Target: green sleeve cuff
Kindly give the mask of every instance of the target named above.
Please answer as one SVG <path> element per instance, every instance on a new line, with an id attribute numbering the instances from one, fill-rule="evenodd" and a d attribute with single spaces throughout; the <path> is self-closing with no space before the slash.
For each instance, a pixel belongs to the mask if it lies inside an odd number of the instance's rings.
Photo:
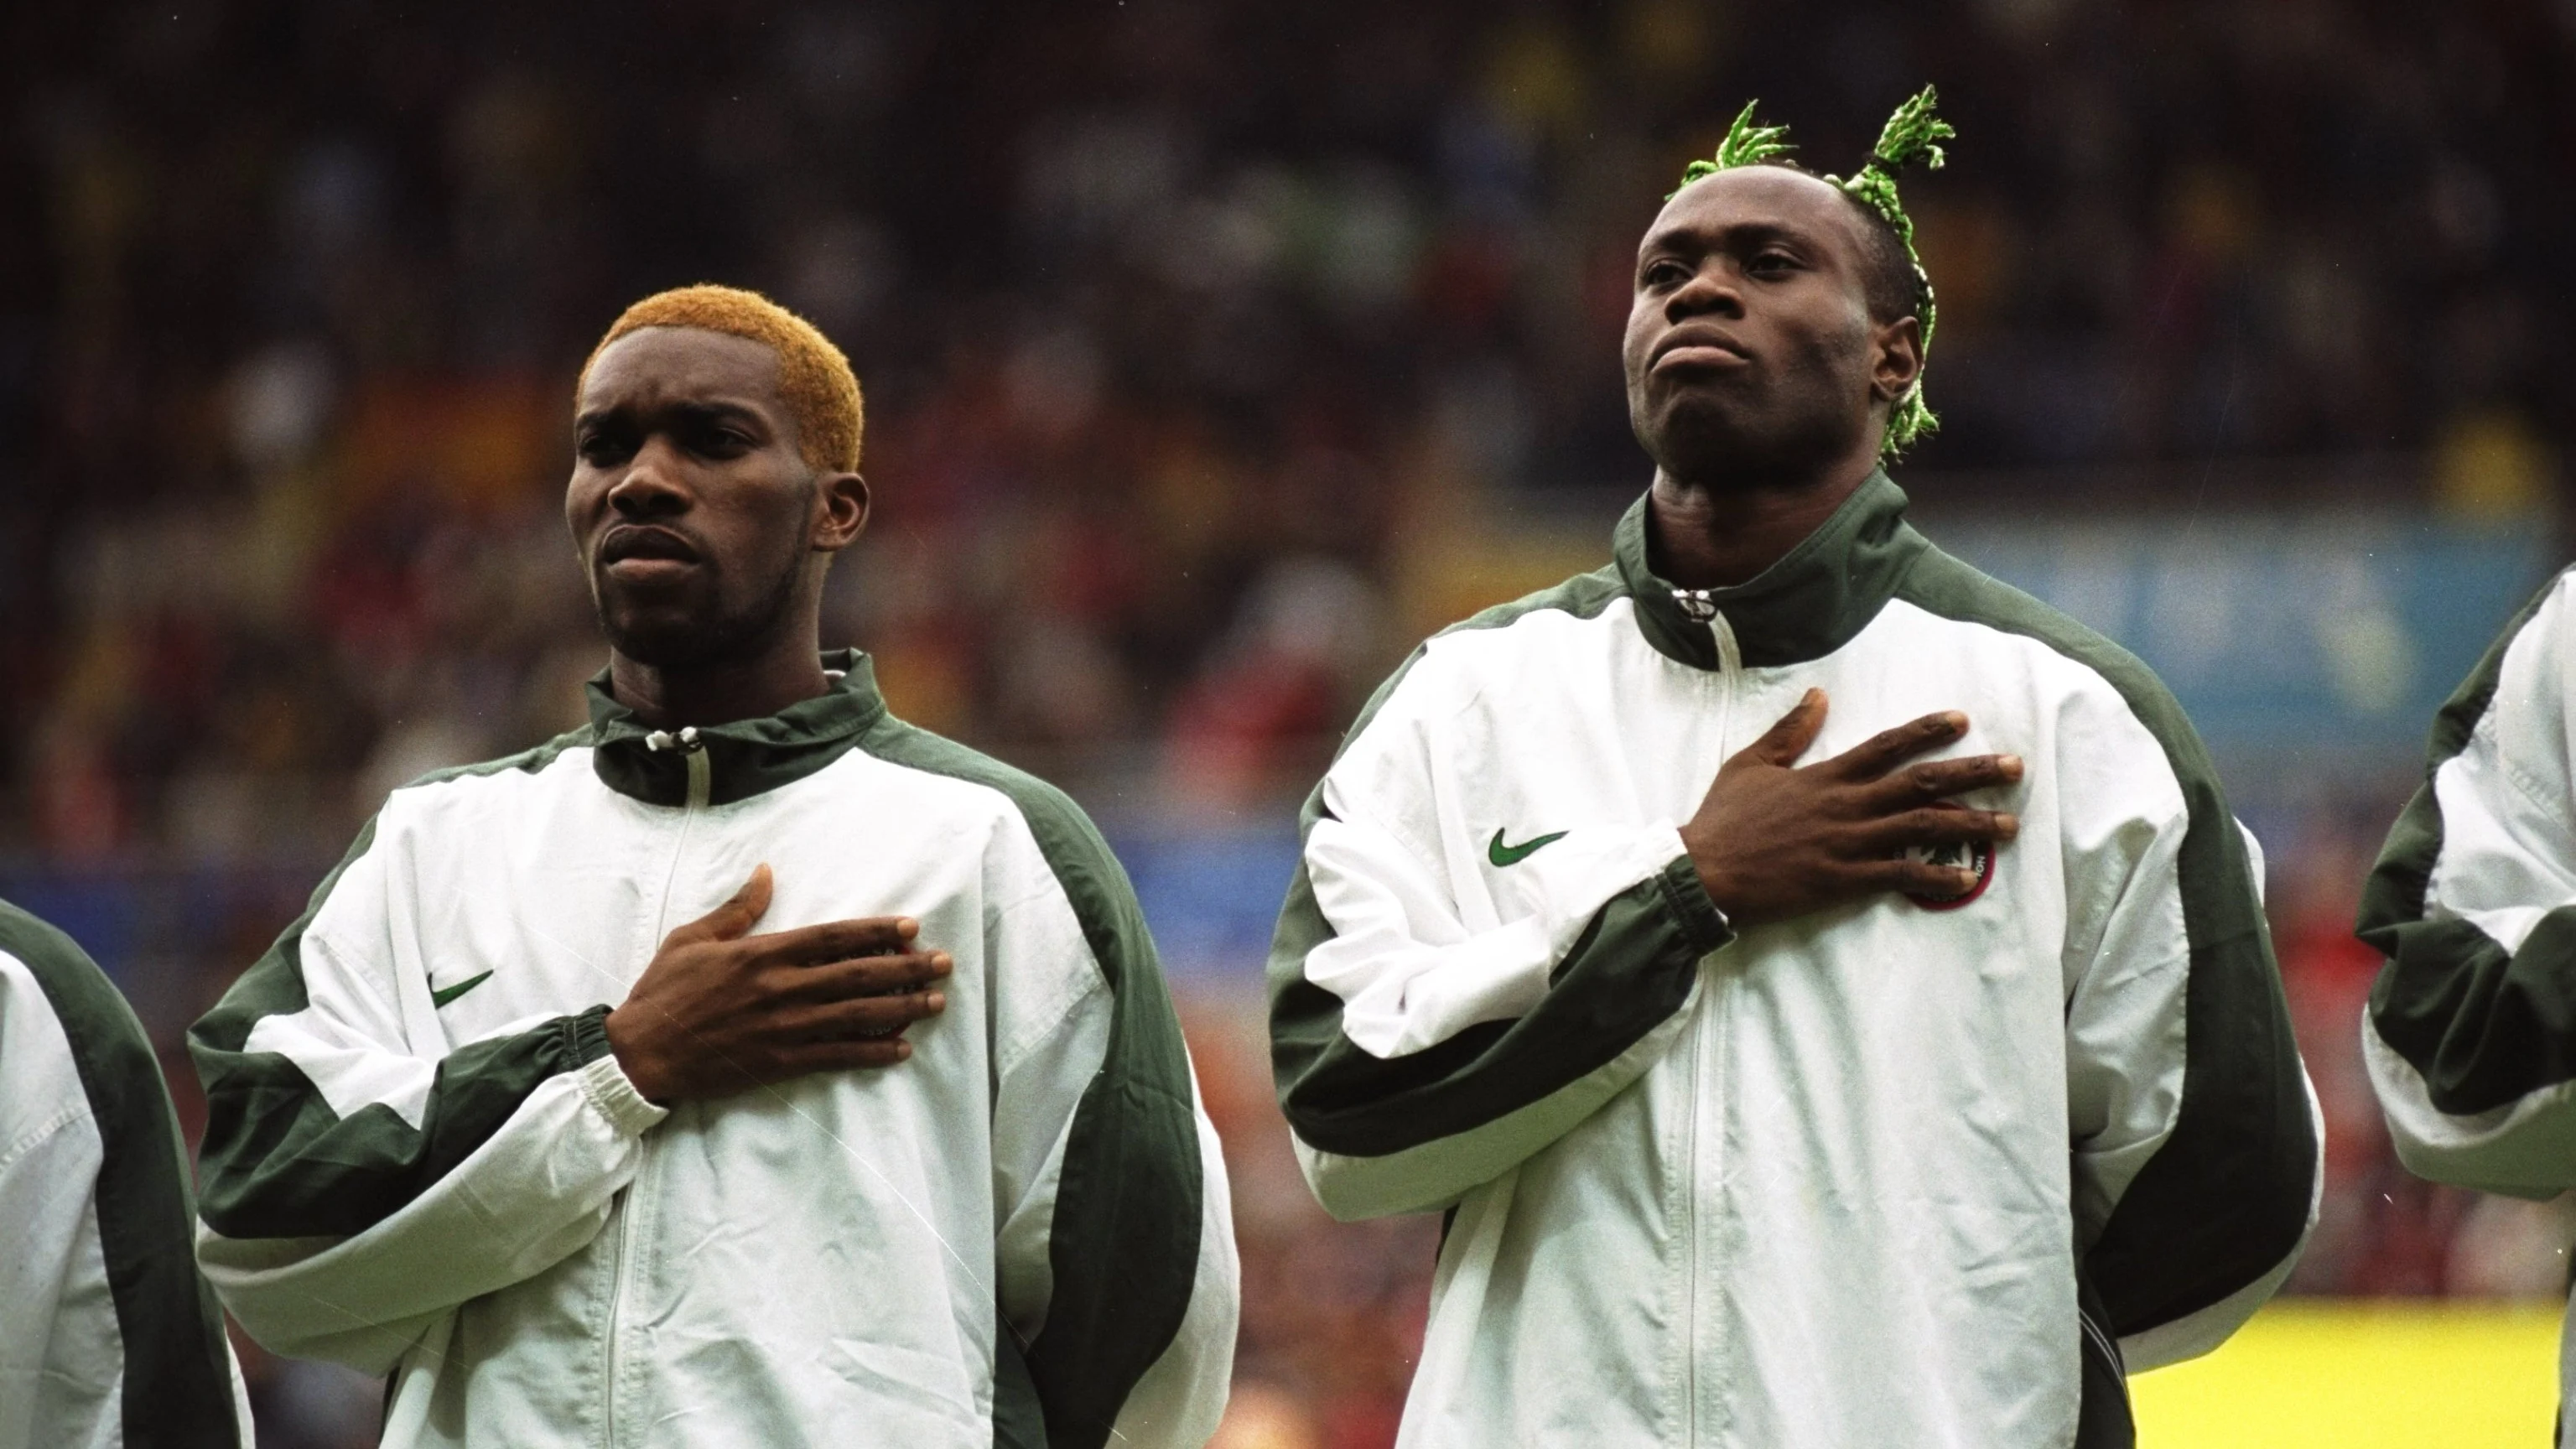
<path id="1" fill-rule="evenodd" d="M 558 1025 L 563 1032 L 575 1067 L 586 1066 L 591 1062 L 610 1054 L 611 1047 L 605 1032 L 605 1021 L 612 1008 L 602 1003 L 577 1014 L 558 1019 Z"/>
<path id="2" fill-rule="evenodd" d="M 1736 934 L 1723 912 L 1710 899 L 1690 857 L 1685 852 L 1666 865 L 1657 877 L 1660 890 L 1687 940 L 1702 956 L 1733 942 Z"/>

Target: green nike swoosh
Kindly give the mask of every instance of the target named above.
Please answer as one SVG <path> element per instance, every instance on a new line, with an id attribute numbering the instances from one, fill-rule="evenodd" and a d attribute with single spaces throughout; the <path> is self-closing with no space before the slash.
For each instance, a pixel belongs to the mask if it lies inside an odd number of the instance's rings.
<path id="1" fill-rule="evenodd" d="M 1496 868 L 1506 867 L 1516 864 L 1543 847 L 1564 837 L 1567 832 L 1561 831 L 1540 836 L 1518 845 L 1506 845 L 1503 830 L 1498 828 L 1489 846 L 1489 859 Z"/>
<path id="2" fill-rule="evenodd" d="M 491 977 L 493 971 L 487 971 L 450 986 L 433 990 L 432 997 L 434 1006 L 441 1009 Z"/>

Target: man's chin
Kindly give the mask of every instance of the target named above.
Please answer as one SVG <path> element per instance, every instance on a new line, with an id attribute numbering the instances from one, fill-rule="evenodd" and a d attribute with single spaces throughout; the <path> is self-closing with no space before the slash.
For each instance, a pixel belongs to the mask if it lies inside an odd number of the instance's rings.
<path id="1" fill-rule="evenodd" d="M 736 644 L 730 632 L 700 617 L 638 616 L 614 616 L 603 612 L 600 625 L 612 648 L 623 658 L 657 669 L 687 669 L 705 666 L 732 652 Z"/>
<path id="2" fill-rule="evenodd" d="M 1761 449 L 1736 410 L 1705 398 L 1677 399 L 1656 417 L 1640 420 L 1636 430 L 1640 443 L 1666 472 L 1685 478 L 1726 471 Z"/>
<path id="3" fill-rule="evenodd" d="M 1827 425 L 1828 420 L 1808 418 L 1782 425 L 1778 420 L 1747 417 L 1742 408 L 1721 406 L 1704 397 L 1677 401 L 1655 418 L 1640 421 L 1636 429 L 1640 444 L 1666 474 L 1685 480 L 1765 479 L 1800 475 L 1809 470 L 1827 468 L 1855 444 L 1845 429 Z"/>
<path id="4" fill-rule="evenodd" d="M 748 607 L 720 602 L 715 588 L 700 586 L 666 593 L 633 588 L 595 586 L 594 600 L 603 632 L 620 657 L 659 670 L 694 670 L 740 664 L 762 654 L 798 616 L 800 571 L 791 567 L 777 573 L 775 586 Z M 814 601 L 809 597 L 802 602 L 809 615 Z"/>

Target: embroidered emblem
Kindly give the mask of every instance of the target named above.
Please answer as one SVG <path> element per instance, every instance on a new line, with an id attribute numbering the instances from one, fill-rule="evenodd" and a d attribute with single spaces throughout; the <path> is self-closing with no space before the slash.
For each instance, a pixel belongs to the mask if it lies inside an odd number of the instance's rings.
<path id="1" fill-rule="evenodd" d="M 1907 897 L 1926 910 L 1945 911 L 1959 909 L 1979 898 L 1992 882 L 1995 852 L 1990 841 L 1926 843 L 1908 847 L 1899 856 L 1909 861 L 1941 867 L 1973 870 L 1976 878 L 1972 886 L 1959 894 L 1947 897 L 1929 896 L 1906 892 Z"/>
<path id="2" fill-rule="evenodd" d="M 447 987 L 434 989 L 431 993 L 434 1007 L 442 1009 L 491 977 L 493 971 L 487 971 Z"/>
<path id="3" fill-rule="evenodd" d="M 1561 831 L 1540 836 L 1518 845 L 1506 845 L 1503 829 L 1498 828 L 1489 844 L 1489 860 L 1496 868 L 1504 868 L 1518 863 L 1543 847 L 1564 837 L 1567 832 Z"/>

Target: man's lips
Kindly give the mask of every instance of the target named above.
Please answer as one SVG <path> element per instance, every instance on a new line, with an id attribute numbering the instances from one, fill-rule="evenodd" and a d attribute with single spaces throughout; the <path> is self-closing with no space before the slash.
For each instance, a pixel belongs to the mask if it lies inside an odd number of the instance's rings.
<path id="1" fill-rule="evenodd" d="M 700 553 L 685 539 L 669 529 L 642 525 L 620 525 L 609 530 L 600 543 L 597 554 L 601 570 L 623 580 L 640 581 L 671 577 L 697 567 L 702 561 Z"/>
<path id="2" fill-rule="evenodd" d="M 1689 369 L 1729 369 L 1747 366 L 1750 361 L 1749 355 L 1730 338 L 1703 332 L 1683 332 L 1666 339 L 1655 351 L 1650 366 L 1652 372 Z"/>

